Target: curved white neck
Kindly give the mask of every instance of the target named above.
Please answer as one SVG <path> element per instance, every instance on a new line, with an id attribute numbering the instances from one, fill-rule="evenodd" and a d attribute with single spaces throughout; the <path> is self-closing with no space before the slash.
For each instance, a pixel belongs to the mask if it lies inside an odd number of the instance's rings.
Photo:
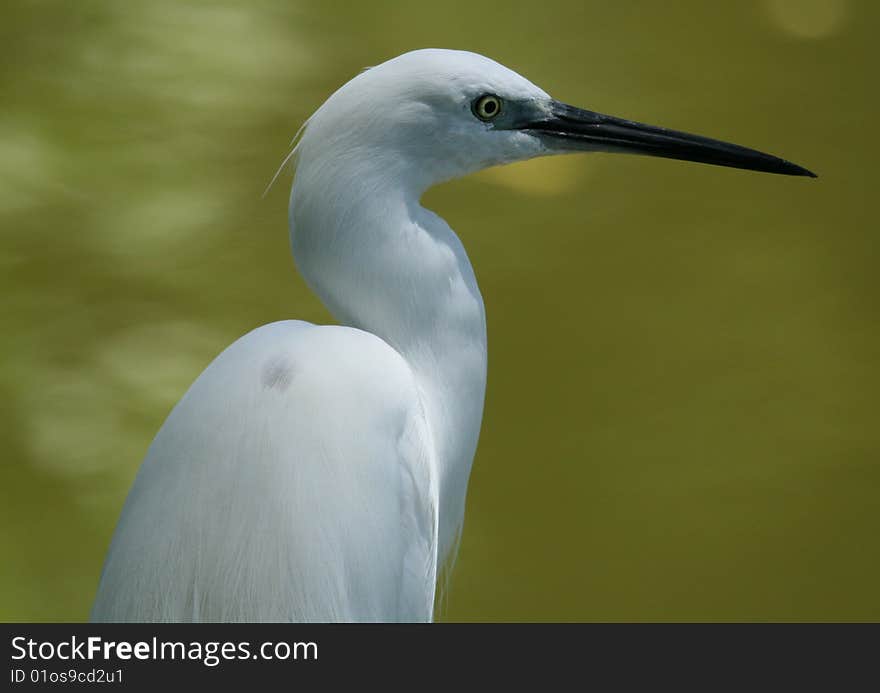
<path id="1" fill-rule="evenodd" d="M 457 539 L 463 518 L 467 485 L 479 433 L 485 390 L 487 355 L 484 305 L 470 263 L 458 237 L 440 217 L 418 205 L 420 191 L 387 183 L 391 176 L 366 177 L 362 166 L 356 179 L 326 176 L 304 175 L 302 162 L 291 195 L 289 215 L 292 248 L 297 266 L 309 285 L 341 323 L 373 333 L 401 353 L 413 369 L 423 396 L 426 417 L 432 432 L 440 472 L 439 557 L 444 560 Z"/>

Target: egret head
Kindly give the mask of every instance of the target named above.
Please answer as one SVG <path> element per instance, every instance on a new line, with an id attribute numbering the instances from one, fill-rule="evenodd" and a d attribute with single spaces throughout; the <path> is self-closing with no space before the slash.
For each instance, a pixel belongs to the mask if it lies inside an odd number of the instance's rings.
<path id="1" fill-rule="evenodd" d="M 427 49 L 407 53 L 361 73 L 334 93 L 312 117 L 303 136 L 300 159 L 319 158 L 328 163 L 344 159 L 348 169 L 365 171 L 375 165 L 387 174 L 424 189 L 435 183 L 490 166 L 544 155 L 588 151 L 634 153 L 784 174 L 813 176 L 808 170 L 768 154 L 711 139 L 596 113 L 561 103 L 517 73 L 481 55 L 462 51 Z"/>
<path id="2" fill-rule="evenodd" d="M 325 159 L 330 152 L 350 166 L 357 160 L 369 159 L 389 174 L 395 171 L 423 187 L 490 166 L 538 156 L 547 152 L 543 142 L 533 134 L 513 127 L 517 113 L 527 104 L 536 109 L 550 102 L 550 97 L 542 90 L 518 74 L 483 56 L 463 51 L 426 49 L 410 52 L 364 71 L 337 90 L 311 118 L 304 133 L 299 153 L 301 164 L 313 153 Z"/>

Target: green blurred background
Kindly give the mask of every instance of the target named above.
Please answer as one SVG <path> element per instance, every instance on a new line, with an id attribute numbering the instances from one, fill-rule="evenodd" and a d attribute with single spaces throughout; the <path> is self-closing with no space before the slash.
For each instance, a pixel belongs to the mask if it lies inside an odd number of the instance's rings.
<path id="1" fill-rule="evenodd" d="M 0 472 L 0 620 L 85 620 L 115 521 L 148 443 L 177 399 L 217 352 L 254 326 L 281 319 L 332 320 L 295 272 L 289 253 L 286 218 L 289 173 L 265 198 L 259 197 L 302 121 L 338 86 L 363 68 L 419 46 L 466 48 L 494 57 L 568 103 L 765 149 L 819 172 L 820 180 L 795 179 L 645 158 L 597 155 L 541 160 L 495 169 L 431 190 L 425 201 L 459 232 L 472 258 L 488 309 L 490 360 L 486 415 L 472 478 L 462 546 L 442 620 L 880 619 L 880 428 L 877 417 L 879 343 L 876 204 L 878 181 L 878 4 L 863 0 L 784 0 L 644 2 L 329 2 L 325 0 L 69 2 L 5 1 L 0 12 L 0 384 L 2 456 Z"/>

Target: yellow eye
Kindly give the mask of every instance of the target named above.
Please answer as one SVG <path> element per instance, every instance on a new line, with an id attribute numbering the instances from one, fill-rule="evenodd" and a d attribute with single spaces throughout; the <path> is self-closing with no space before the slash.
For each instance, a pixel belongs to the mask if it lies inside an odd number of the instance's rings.
<path id="1" fill-rule="evenodd" d="M 474 101 L 472 108 L 475 115 L 480 119 L 484 121 L 489 121 L 500 115 L 502 108 L 502 100 L 497 96 L 490 94 L 485 94 Z"/>

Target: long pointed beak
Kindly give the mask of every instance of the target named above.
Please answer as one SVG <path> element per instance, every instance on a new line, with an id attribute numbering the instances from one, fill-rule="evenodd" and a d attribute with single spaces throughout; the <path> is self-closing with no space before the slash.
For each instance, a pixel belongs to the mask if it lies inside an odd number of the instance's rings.
<path id="1" fill-rule="evenodd" d="M 814 173 L 800 166 L 772 155 L 737 145 L 701 136 L 631 121 L 586 110 L 553 101 L 548 116 L 520 126 L 521 129 L 535 132 L 552 141 L 551 145 L 567 149 L 631 153 L 788 175 L 816 177 Z"/>

